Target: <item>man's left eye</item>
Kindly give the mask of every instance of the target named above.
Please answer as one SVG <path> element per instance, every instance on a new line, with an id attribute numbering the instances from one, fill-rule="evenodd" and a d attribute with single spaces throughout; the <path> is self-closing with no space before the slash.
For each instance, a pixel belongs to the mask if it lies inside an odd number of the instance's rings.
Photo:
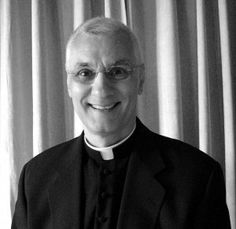
<path id="1" fill-rule="evenodd" d="M 110 77 L 114 79 L 124 79 L 128 77 L 129 75 L 129 71 L 127 69 L 120 67 L 114 67 L 110 69 L 108 74 L 109 74 Z"/>

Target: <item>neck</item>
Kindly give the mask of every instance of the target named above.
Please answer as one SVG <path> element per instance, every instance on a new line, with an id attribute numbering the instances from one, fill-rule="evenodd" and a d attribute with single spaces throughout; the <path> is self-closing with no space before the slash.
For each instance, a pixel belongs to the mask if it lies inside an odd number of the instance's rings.
<path id="1" fill-rule="evenodd" d="M 112 146 L 118 144 L 131 135 L 135 129 L 136 125 L 136 123 L 135 122 L 131 129 L 129 129 L 122 134 L 118 135 L 116 134 L 100 135 L 92 134 L 85 130 L 84 129 L 85 134 L 85 138 L 86 138 L 88 143 L 93 146 L 99 148 L 103 148 Z"/>

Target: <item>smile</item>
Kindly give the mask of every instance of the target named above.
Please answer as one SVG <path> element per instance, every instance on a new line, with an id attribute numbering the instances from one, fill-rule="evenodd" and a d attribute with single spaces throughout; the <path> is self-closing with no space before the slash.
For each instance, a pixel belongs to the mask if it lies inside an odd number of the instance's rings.
<path id="1" fill-rule="evenodd" d="M 104 105 L 93 104 L 89 104 L 92 108 L 97 110 L 104 111 L 109 111 L 113 109 L 119 104 L 121 103 L 119 102 L 115 103 L 112 103 L 114 104 L 104 106 Z"/>

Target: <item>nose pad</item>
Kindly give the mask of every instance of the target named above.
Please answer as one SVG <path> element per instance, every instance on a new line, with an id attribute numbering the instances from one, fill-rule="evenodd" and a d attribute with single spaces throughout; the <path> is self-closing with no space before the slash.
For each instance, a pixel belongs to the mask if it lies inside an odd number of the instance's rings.
<path id="1" fill-rule="evenodd" d="M 109 80 L 105 75 L 104 73 L 100 72 L 99 72 L 95 78 L 92 85 L 92 89 L 91 93 L 99 97 L 105 97 L 113 94 L 113 91 L 110 84 Z"/>

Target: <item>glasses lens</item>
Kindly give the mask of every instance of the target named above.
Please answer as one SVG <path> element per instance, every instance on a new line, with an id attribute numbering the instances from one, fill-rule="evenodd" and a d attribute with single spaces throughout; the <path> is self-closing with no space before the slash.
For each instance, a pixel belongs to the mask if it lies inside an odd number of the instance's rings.
<path id="1" fill-rule="evenodd" d="M 76 76 L 78 79 L 80 81 L 84 83 L 90 82 L 94 80 L 96 74 L 97 73 L 92 70 L 87 68 L 83 68 L 85 69 L 80 69 L 76 75 Z"/>
<path id="2" fill-rule="evenodd" d="M 117 67 L 112 67 L 108 72 L 108 74 L 107 72 L 109 78 L 116 80 L 120 80 L 128 78 L 130 74 L 130 70 L 129 70 L 124 67 L 123 67 L 115 66 Z"/>

